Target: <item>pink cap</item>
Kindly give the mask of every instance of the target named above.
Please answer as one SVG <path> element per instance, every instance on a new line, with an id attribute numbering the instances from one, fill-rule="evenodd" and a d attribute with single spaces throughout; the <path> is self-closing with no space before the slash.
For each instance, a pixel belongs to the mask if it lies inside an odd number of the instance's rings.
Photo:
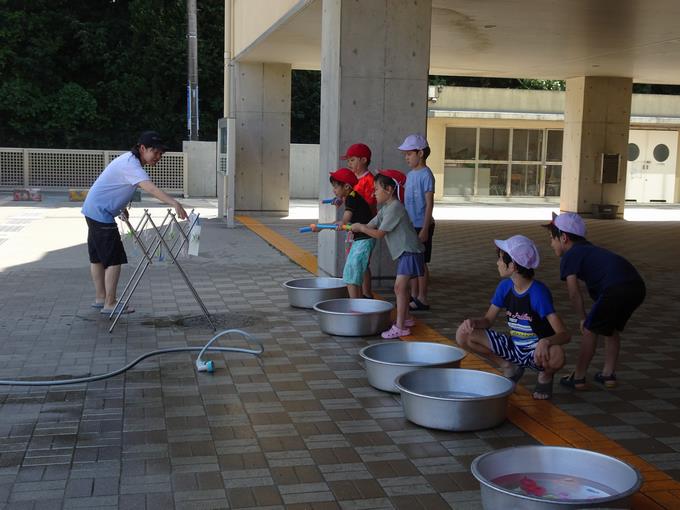
<path id="1" fill-rule="evenodd" d="M 419 134 L 412 134 L 407 136 L 402 144 L 397 148 L 402 151 L 421 150 L 426 148 L 430 146 L 429 145 L 425 137 Z"/>
<path id="2" fill-rule="evenodd" d="M 494 240 L 495 245 L 510 256 L 514 262 L 523 267 L 532 269 L 538 267 L 540 260 L 538 251 L 532 240 L 522 235 L 516 235 L 504 240 Z"/>

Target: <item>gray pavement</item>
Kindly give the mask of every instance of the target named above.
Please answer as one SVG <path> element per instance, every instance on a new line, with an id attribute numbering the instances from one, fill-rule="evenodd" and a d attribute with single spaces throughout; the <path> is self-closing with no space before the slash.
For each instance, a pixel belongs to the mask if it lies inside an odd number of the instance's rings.
<path id="1" fill-rule="evenodd" d="M 290 308 L 280 282 L 308 274 L 244 227 L 229 229 L 214 217 L 215 201 L 186 200 L 204 216 L 200 255 L 181 262 L 221 329 L 245 328 L 266 346 L 261 360 L 242 354 L 210 355 L 218 367 L 215 375 L 196 373 L 191 354 L 176 354 L 150 359 L 122 376 L 90 384 L 46 388 L 0 387 L 0 508 L 164 508 L 480 508 L 478 485 L 469 472 L 469 463 L 482 451 L 536 442 L 509 422 L 493 430 L 458 434 L 422 429 L 405 420 L 397 397 L 374 390 L 368 385 L 356 352 L 377 338 L 337 338 L 322 334 L 312 312 Z M 78 204 L 66 202 L 64 195 L 48 194 L 44 203 L 11 202 L 0 194 L 0 378 L 65 378 L 108 372 L 157 347 L 200 346 L 213 335 L 175 267 L 157 262 L 147 272 L 132 300 L 137 312 L 123 318 L 111 335 L 108 320 L 93 309 L 84 228 Z M 677 223 L 637 223 L 590 220 L 592 239 L 621 252 L 637 264 L 649 284 L 649 298 L 626 332 L 621 359 L 621 388 L 610 392 L 597 387 L 577 394 L 557 389 L 556 404 L 680 480 L 680 399 L 676 389 L 680 381 L 680 345 L 677 337 L 679 285 L 674 259 L 680 254 Z M 433 261 L 432 310 L 421 315 L 429 326 L 450 337 L 461 318 L 484 310 L 497 280 L 491 240 L 522 231 L 539 242 L 546 237 L 536 221 L 439 221 Z M 544 263 L 538 274 L 554 291 L 559 311 L 574 325 L 547 241 L 541 248 Z M 263 215 L 260 220 L 314 252 L 313 238 L 296 235 L 296 227 L 310 220 L 285 220 Z M 133 209 L 133 219 L 146 206 L 162 217 L 166 208 L 150 202 Z M 140 255 L 130 246 L 131 263 L 123 272 L 123 284 Z M 236 337 L 221 344 L 244 345 Z M 389 299 L 390 287 L 376 289 Z M 577 344 L 568 346 L 572 357 Z"/>

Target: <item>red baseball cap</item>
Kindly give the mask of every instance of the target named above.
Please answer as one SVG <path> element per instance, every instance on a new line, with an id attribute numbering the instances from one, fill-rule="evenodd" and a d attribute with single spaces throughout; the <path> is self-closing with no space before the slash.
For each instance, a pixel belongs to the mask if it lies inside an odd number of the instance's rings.
<path id="1" fill-rule="evenodd" d="M 340 160 L 341 159 L 348 159 L 352 157 L 366 157 L 370 162 L 371 156 L 371 152 L 370 148 L 366 145 L 362 143 L 358 143 L 350 146 L 347 150 L 345 155 L 341 156 Z"/>
<path id="2" fill-rule="evenodd" d="M 334 172 L 330 172 L 330 176 L 333 180 L 353 186 L 358 183 L 358 179 L 354 173 L 350 169 L 346 168 L 340 168 Z"/>
<path id="3" fill-rule="evenodd" d="M 406 182 L 406 176 L 401 172 L 397 170 L 389 169 L 378 170 L 378 174 L 381 174 L 393 180 L 397 183 L 396 190 L 397 197 L 403 204 L 404 200 L 404 186 Z"/>
<path id="4" fill-rule="evenodd" d="M 378 170 L 378 174 L 382 174 L 396 181 L 400 186 L 404 186 L 406 181 L 406 176 L 401 172 L 397 170 L 389 169 Z"/>

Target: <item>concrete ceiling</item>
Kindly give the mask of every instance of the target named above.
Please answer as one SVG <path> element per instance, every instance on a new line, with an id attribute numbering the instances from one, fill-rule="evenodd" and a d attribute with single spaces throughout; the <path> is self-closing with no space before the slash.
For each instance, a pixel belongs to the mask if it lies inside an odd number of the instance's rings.
<path id="1" fill-rule="evenodd" d="M 579 76 L 613 76 L 632 77 L 636 82 L 680 84 L 680 0 L 433 0 L 430 73 L 446 75 L 562 79 Z M 239 60 L 275 62 L 287 62 L 300 69 L 319 69 L 321 40 L 321 0 L 317 0 L 289 18 L 240 55 Z"/>

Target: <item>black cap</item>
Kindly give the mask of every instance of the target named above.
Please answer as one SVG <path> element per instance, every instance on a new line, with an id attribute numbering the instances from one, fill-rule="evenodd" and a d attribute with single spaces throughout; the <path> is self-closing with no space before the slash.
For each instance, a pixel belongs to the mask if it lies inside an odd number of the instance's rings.
<path id="1" fill-rule="evenodd" d="M 138 144 L 146 147 L 153 148 L 157 148 L 167 152 L 168 148 L 163 141 L 159 133 L 155 131 L 144 131 L 140 136 L 138 140 Z"/>

